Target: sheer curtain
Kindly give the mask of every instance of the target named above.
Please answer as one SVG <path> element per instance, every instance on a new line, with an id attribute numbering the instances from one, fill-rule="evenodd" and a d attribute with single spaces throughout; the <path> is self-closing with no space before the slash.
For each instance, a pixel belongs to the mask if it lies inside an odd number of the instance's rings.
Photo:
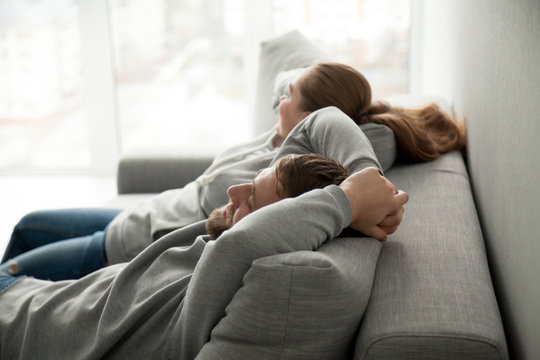
<path id="1" fill-rule="evenodd" d="M 0 6 L 0 172 L 24 170 L 113 172 L 120 154 L 142 147 L 175 146 L 181 153 L 213 151 L 252 137 L 251 119 L 258 60 L 258 45 L 260 41 L 293 29 L 299 30 L 341 61 L 354 66 L 363 72 L 373 85 L 375 96 L 382 97 L 408 91 L 409 55 L 410 0 L 311 0 L 297 1 L 275 0 L 51 0 L 2 0 Z"/>

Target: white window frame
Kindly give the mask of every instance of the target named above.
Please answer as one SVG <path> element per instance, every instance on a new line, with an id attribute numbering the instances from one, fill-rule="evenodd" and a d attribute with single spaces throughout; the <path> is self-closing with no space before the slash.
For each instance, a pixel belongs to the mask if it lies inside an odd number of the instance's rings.
<path id="1" fill-rule="evenodd" d="M 86 114 L 88 123 L 90 154 L 91 158 L 91 172 L 109 174 L 115 172 L 120 155 L 121 143 L 117 115 L 117 107 L 110 25 L 108 9 L 108 0 L 79 0 L 79 19 L 81 38 L 81 55 L 83 66 L 83 76 L 85 87 Z"/>

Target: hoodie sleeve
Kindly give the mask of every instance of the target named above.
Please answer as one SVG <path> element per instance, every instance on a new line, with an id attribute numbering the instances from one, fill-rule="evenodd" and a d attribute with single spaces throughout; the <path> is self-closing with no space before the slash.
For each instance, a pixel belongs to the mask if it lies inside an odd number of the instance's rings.
<path id="1" fill-rule="evenodd" d="M 382 168 L 368 139 L 358 125 L 344 113 L 336 107 L 328 107 L 313 112 L 296 126 L 287 137 L 273 161 L 290 154 L 316 153 L 335 160 L 349 169 L 352 174 L 367 167 L 377 167 L 382 174 Z"/>
<path id="2" fill-rule="evenodd" d="M 333 185 L 323 189 L 317 189 L 293 199 L 286 199 L 265 207 L 247 216 L 217 239 L 206 246 L 193 274 L 186 296 L 180 319 L 183 337 L 178 345 L 183 358 L 194 358 L 206 342 L 210 341 L 210 333 L 214 327 L 225 315 L 225 309 L 242 284 L 242 279 L 254 260 L 271 255 L 303 250 L 315 250 L 326 240 L 335 238 L 351 221 L 351 209 L 349 201 L 344 192 L 338 187 Z M 302 214 L 301 217 L 291 217 L 290 214 Z"/>

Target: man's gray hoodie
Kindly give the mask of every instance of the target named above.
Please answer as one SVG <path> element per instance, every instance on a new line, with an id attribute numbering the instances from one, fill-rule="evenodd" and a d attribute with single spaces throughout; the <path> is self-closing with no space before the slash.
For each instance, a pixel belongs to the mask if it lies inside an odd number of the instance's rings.
<path id="1" fill-rule="evenodd" d="M 107 267 L 78 280 L 53 282 L 23 277 L 0 292 L 0 359 L 99 359 L 103 358 L 128 359 L 194 359 L 205 343 L 209 341 L 211 331 L 225 314 L 225 308 L 242 284 L 242 279 L 254 260 L 266 256 L 303 250 L 316 250 L 324 241 L 335 238 L 350 222 L 351 210 L 347 197 L 338 186 L 330 186 L 324 189 L 315 190 L 294 199 L 286 199 L 258 210 L 247 216 L 215 241 L 204 235 L 204 223 L 200 222 L 172 232 L 151 244 L 130 262 Z M 293 130 L 279 150 L 273 161 L 289 153 L 307 153 L 316 152 L 339 161 L 353 172 L 369 166 L 379 167 L 370 144 L 356 125 L 336 108 L 327 108 L 308 117 Z M 291 217 L 290 213 L 303 215 Z"/>

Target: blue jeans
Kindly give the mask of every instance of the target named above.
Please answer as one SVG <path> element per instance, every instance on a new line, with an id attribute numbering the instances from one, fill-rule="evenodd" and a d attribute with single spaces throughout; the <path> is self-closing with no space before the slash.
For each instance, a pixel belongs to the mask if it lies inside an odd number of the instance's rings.
<path id="1" fill-rule="evenodd" d="M 105 266 L 107 262 L 105 251 L 105 236 L 107 226 L 121 210 L 102 208 L 82 208 L 80 209 L 48 210 L 32 212 L 21 219 L 15 227 L 0 266 L 0 271 L 12 276 L 27 275 L 41 279 L 54 280 L 76 279 Z"/>
<path id="2" fill-rule="evenodd" d="M 12 276 L 0 271 L 0 291 L 4 289 L 10 285 L 16 280 L 17 280 L 17 277 Z"/>

